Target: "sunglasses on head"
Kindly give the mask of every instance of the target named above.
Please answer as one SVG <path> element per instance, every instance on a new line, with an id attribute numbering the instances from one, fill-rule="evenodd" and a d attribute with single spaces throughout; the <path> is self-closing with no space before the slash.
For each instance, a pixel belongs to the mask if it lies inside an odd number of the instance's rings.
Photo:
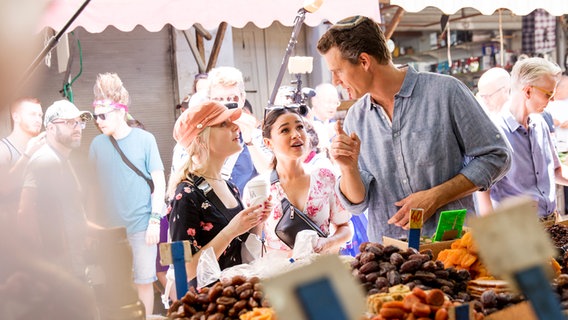
<path id="1" fill-rule="evenodd" d="M 240 101 L 240 97 L 237 95 L 232 95 L 234 96 L 222 97 L 215 97 L 211 98 L 211 100 L 227 103 L 237 103 Z"/>
<path id="2" fill-rule="evenodd" d="M 238 103 L 232 102 L 228 102 L 223 104 L 229 109 L 236 109 L 238 107 Z"/>
<path id="3" fill-rule="evenodd" d="M 341 30 L 345 29 L 347 30 L 355 27 L 363 22 L 367 20 L 367 18 L 363 16 L 353 16 L 339 21 L 331 27 L 334 29 L 338 29 Z"/>
<path id="4" fill-rule="evenodd" d="M 271 112 L 273 111 L 282 110 L 292 110 L 296 112 L 301 116 L 306 117 L 310 111 L 308 106 L 307 106 L 303 104 L 289 104 L 291 105 L 283 106 L 269 106 L 265 107 L 264 112 L 264 120 L 266 120 L 266 115 Z"/>

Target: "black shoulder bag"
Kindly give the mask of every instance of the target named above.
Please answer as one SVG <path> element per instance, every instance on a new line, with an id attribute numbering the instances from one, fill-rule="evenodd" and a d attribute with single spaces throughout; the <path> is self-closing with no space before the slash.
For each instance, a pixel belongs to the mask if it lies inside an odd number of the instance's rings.
<path id="1" fill-rule="evenodd" d="M 295 243 L 297 234 L 303 230 L 315 230 L 319 237 L 327 237 L 315 223 L 306 215 L 301 211 L 293 206 L 285 196 L 281 201 L 282 209 L 282 216 L 275 228 L 275 232 L 278 238 L 293 250 Z M 280 182 L 276 170 L 273 170 L 271 174 L 271 185 Z"/>
<path id="2" fill-rule="evenodd" d="M 119 147 L 117 142 L 113 136 L 109 136 L 110 141 L 118 152 L 122 159 L 125 164 L 130 168 L 138 175 L 142 177 L 148 184 L 150 188 L 151 193 L 153 193 L 154 189 L 154 185 L 153 180 L 148 178 L 134 165 L 130 161 L 125 155 Z"/>

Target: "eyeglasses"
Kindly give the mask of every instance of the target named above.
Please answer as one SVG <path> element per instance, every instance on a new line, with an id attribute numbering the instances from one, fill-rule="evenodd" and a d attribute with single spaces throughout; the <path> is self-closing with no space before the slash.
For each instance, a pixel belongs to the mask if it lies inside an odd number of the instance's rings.
<path id="1" fill-rule="evenodd" d="M 52 121 L 53 124 L 65 124 L 68 126 L 73 128 L 74 130 L 78 125 L 81 129 L 85 129 L 86 125 L 86 122 L 84 121 L 74 120 L 68 119 L 70 120 Z"/>
<path id="2" fill-rule="evenodd" d="M 237 95 L 232 95 L 234 96 L 224 97 L 215 97 L 210 99 L 216 101 L 221 102 L 233 103 L 237 103 L 240 101 L 240 97 Z"/>
<path id="3" fill-rule="evenodd" d="M 291 105 L 283 106 L 271 106 L 265 107 L 264 112 L 264 117 L 263 121 L 267 120 L 266 119 L 266 115 L 271 112 L 273 111 L 282 110 L 293 110 L 293 111 L 298 113 L 299 115 L 304 117 L 308 115 L 309 111 L 309 107 L 303 104 L 289 104 Z"/>
<path id="4" fill-rule="evenodd" d="M 503 87 L 501 87 L 489 94 L 480 94 L 480 97 L 488 99 L 492 97 L 499 92 L 506 88 L 504 85 Z"/>
<path id="5" fill-rule="evenodd" d="M 548 100 L 550 100 L 554 97 L 555 93 L 555 89 L 554 91 L 549 91 L 543 88 L 537 86 L 533 86 L 531 85 L 530 87 L 534 88 L 541 92 L 542 93 L 546 96 Z"/>
<path id="6" fill-rule="evenodd" d="M 106 120 L 107 115 L 119 109 L 114 109 L 105 113 L 97 114 L 95 114 L 93 115 L 96 122 L 99 119 L 104 121 L 105 120 Z"/>

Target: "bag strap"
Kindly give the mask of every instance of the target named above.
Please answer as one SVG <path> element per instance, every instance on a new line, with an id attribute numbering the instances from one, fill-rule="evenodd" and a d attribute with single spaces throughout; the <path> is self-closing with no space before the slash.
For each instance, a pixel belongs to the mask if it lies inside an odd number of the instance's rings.
<path id="1" fill-rule="evenodd" d="M 307 215 L 300 210 L 294 207 L 285 196 L 284 196 L 281 201 L 282 211 L 282 215 L 279 221 L 283 218 L 285 214 L 290 214 L 293 210 L 295 215 L 296 214 L 300 215 L 305 219 L 311 220 Z M 271 184 L 274 184 L 279 182 L 279 178 L 277 173 L 275 169 L 271 172 L 270 181 L 271 179 Z M 314 226 L 317 230 L 318 234 L 325 235 L 318 226 L 314 224 Z"/>
<path id="2" fill-rule="evenodd" d="M 217 208 L 217 209 L 223 216 L 227 220 L 227 224 L 231 220 L 227 217 L 223 208 L 226 208 L 211 186 L 207 180 L 199 176 L 194 176 L 193 183 L 197 188 L 212 205 Z M 237 201 L 238 205 L 242 208 L 244 208 L 243 204 L 239 198 L 234 196 Z"/>
<path id="3" fill-rule="evenodd" d="M 283 197 L 281 201 L 282 208 L 282 212 L 283 214 L 287 212 L 291 205 L 291 204 L 287 198 L 288 197 Z M 279 177 L 277 172 L 275 169 L 271 171 L 270 178 L 271 185 L 273 185 L 279 182 Z"/>
<path id="4" fill-rule="evenodd" d="M 138 175 L 144 179 L 148 184 L 150 188 L 151 193 L 155 192 L 154 191 L 154 185 L 153 180 L 146 177 L 125 155 L 118 145 L 118 144 L 115 138 L 111 135 L 109 138 L 115 149 L 116 149 L 124 163 Z"/>

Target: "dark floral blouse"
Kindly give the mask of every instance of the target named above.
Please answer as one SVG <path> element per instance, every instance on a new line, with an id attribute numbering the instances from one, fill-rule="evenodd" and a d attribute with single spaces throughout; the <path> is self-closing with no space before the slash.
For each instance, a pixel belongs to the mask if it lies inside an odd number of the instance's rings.
<path id="1" fill-rule="evenodd" d="M 170 227 L 171 241 L 175 241 L 190 240 L 193 255 L 209 242 L 228 224 L 230 220 L 243 209 L 238 190 L 235 185 L 227 181 L 229 188 L 239 204 L 236 208 L 227 209 L 212 191 L 211 191 L 206 198 L 205 194 L 189 181 L 183 181 L 177 186 L 174 198 L 171 201 L 167 209 L 170 214 Z M 221 270 L 242 263 L 241 254 L 241 248 L 242 240 L 239 238 L 233 239 L 225 251 L 218 260 Z M 244 235 L 240 236 L 244 239 Z"/>

